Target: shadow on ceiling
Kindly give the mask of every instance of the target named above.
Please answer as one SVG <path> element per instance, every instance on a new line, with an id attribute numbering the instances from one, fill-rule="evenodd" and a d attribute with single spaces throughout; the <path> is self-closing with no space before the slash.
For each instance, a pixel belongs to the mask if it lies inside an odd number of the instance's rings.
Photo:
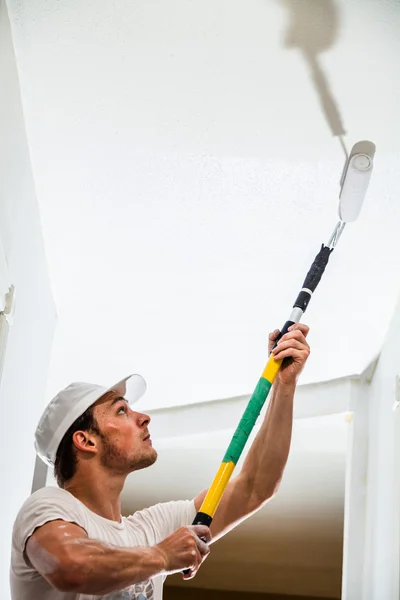
<path id="1" fill-rule="evenodd" d="M 338 38 L 340 23 L 340 15 L 338 7 L 333 0 L 276 0 L 288 11 L 290 20 L 283 41 L 285 47 L 289 49 L 296 48 L 300 51 L 309 68 L 312 81 L 318 95 L 323 114 L 329 126 L 333 136 L 338 138 L 347 160 L 348 154 L 344 141 L 345 130 L 341 113 L 319 59 L 320 54 L 334 46 Z"/>

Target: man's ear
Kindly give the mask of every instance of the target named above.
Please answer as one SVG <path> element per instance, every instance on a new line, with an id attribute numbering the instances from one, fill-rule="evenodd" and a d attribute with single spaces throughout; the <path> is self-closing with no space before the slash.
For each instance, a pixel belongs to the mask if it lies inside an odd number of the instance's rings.
<path id="1" fill-rule="evenodd" d="M 96 454 L 98 451 L 98 440 L 97 436 L 93 433 L 86 431 L 80 430 L 73 433 L 72 440 L 74 445 L 77 450 L 88 453 L 92 454 Z"/>

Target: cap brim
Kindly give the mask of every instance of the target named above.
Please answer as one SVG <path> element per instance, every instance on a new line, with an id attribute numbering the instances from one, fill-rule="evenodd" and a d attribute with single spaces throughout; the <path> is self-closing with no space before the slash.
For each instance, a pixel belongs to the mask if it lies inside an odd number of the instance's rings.
<path id="1" fill-rule="evenodd" d="M 110 387 L 107 391 L 115 391 L 126 399 L 130 405 L 135 404 L 143 396 L 147 389 L 147 385 L 144 379 L 141 375 L 137 374 L 132 374 Z"/>

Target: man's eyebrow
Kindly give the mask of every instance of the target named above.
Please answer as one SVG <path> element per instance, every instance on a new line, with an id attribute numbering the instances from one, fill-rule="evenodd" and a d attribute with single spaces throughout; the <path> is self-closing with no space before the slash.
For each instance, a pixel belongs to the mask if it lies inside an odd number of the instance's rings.
<path id="1" fill-rule="evenodd" d="M 114 398 L 110 405 L 110 408 L 116 404 L 117 403 L 121 401 L 128 403 L 128 402 L 124 397 L 118 396 Z"/>

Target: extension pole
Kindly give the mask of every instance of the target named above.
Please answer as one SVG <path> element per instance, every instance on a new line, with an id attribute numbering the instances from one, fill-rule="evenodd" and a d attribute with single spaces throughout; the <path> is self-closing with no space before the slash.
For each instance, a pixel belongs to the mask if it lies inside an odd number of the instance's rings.
<path id="1" fill-rule="evenodd" d="M 283 361 L 281 360 L 276 361 L 272 353 L 235 431 L 218 471 L 192 524 L 196 525 L 200 524 L 210 526 L 220 501 L 237 463 L 259 415 L 263 407 Z M 322 276 L 332 251 L 346 223 L 339 222 L 335 229 L 328 246 L 322 245 L 321 249 L 314 261 L 304 281 L 303 286 L 295 302 L 289 319 L 284 325 L 274 345 L 275 346 L 292 325 L 300 321 Z"/>
<path id="2" fill-rule="evenodd" d="M 354 145 L 346 162 L 341 181 L 341 189 L 339 207 L 339 220 L 332 234 L 327 245 L 323 244 L 311 267 L 295 302 L 291 313 L 274 344 L 274 348 L 279 341 L 287 332 L 290 326 L 300 321 L 323 274 L 328 263 L 330 255 L 337 243 L 346 224 L 357 219 L 365 197 L 371 174 L 375 152 L 375 145 L 371 142 L 364 140 Z M 224 456 L 221 465 L 192 524 L 210 526 L 223 494 L 259 415 L 263 407 L 283 361 L 277 360 L 271 355 L 252 395 Z"/>

